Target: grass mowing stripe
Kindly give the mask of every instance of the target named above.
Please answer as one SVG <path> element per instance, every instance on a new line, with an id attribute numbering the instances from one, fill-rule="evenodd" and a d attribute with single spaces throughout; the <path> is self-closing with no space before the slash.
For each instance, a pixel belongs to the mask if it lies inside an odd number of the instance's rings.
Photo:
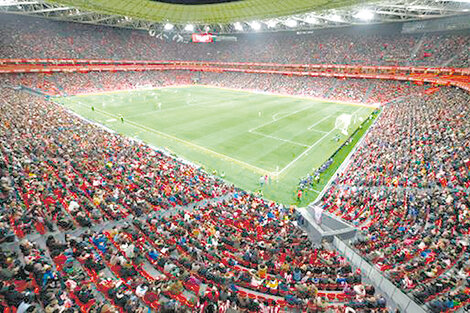
<path id="1" fill-rule="evenodd" d="M 201 85 L 185 85 L 181 87 L 186 88 L 193 86 L 194 87 L 201 87 L 211 89 L 219 89 L 236 92 L 249 93 L 256 95 L 270 97 L 278 97 L 298 99 L 313 101 L 320 102 L 324 104 L 338 104 L 352 106 L 358 106 L 373 109 L 377 109 L 379 104 L 370 104 L 350 102 L 338 100 L 332 100 L 307 96 L 292 95 L 286 94 L 281 94 L 265 92 L 261 92 L 254 90 L 245 90 L 233 88 L 215 86 Z"/>
<path id="2" fill-rule="evenodd" d="M 310 126 L 309 125 L 308 130 L 311 130 L 318 131 L 312 128 L 316 127 L 315 126 L 327 119 L 331 117 L 333 115 L 331 114 L 321 119 Z"/>
<path id="3" fill-rule="evenodd" d="M 134 122 L 130 120 L 125 120 L 130 124 L 135 127 L 155 133 L 161 136 L 166 137 L 179 142 L 183 143 L 187 145 L 201 150 L 207 153 L 215 155 L 219 157 L 230 161 L 234 163 L 239 164 L 252 170 L 254 170 L 262 175 L 271 175 L 272 173 L 263 169 L 245 162 L 241 161 L 220 153 L 198 145 L 193 143 L 174 136 L 142 125 L 138 123 Z M 114 118 L 119 119 L 120 117 L 110 113 L 102 111 L 98 109 L 94 110 L 100 113 Z M 83 104 L 79 103 L 77 104 L 84 106 Z"/>
<path id="4" fill-rule="evenodd" d="M 337 130 L 334 128 L 331 130 L 323 136 L 313 144 L 307 149 L 298 156 L 287 165 L 278 172 L 274 174 L 278 177 L 295 163 L 313 148 L 327 137 L 334 131 Z"/>
<path id="5" fill-rule="evenodd" d="M 147 90 L 122 93 L 118 95 L 108 94 L 96 96 L 66 97 L 57 100 L 86 118 L 103 124 L 107 127 L 132 138 L 137 136 L 141 140 L 155 146 L 163 148 L 204 167 L 208 172 L 224 173 L 227 180 L 246 190 L 257 191 L 261 189 L 266 198 L 279 201 L 286 204 L 304 205 L 314 198 L 322 188 L 329 173 L 325 173 L 320 182 L 304 193 L 304 200 L 296 201 L 296 189 L 300 179 L 325 162 L 347 138 L 338 131 L 339 140 L 330 140 L 337 132 L 330 133 L 327 140 L 321 138 L 334 128 L 336 117 L 342 114 L 354 114 L 357 122 L 368 117 L 375 108 L 301 97 L 284 96 L 246 91 L 195 86 L 187 87 L 177 86 L 173 88 L 162 88 L 158 91 Z M 298 159 L 278 177 L 273 176 L 270 183 L 259 186 L 260 175 L 272 175 L 284 168 L 296 158 Z M 168 110 L 157 111 L 159 102 Z M 119 120 L 116 116 L 124 116 L 124 124 Z M 98 108 L 101 112 L 92 112 L 91 107 Z M 305 109 L 295 115 L 291 113 Z M 336 156 L 333 166 L 337 166 Z M 248 131 L 255 128 L 254 133 Z M 311 129 L 307 129 L 317 122 Z"/>
<path id="6" fill-rule="evenodd" d="M 247 131 L 250 132 L 251 132 L 263 127 L 279 121 L 285 118 L 296 114 L 300 112 L 302 112 L 311 108 L 312 107 L 311 105 L 298 110 L 297 110 L 286 115 L 278 119 L 273 119 L 273 120 L 257 126 Z"/>
<path id="7" fill-rule="evenodd" d="M 270 138 L 281 141 L 294 144 L 294 145 L 298 145 L 307 148 L 308 146 L 301 143 L 296 142 L 285 139 L 284 139 L 277 137 L 265 134 L 260 133 L 256 131 L 249 131 L 250 133 L 261 136 L 265 137 Z"/>
<path id="8" fill-rule="evenodd" d="M 181 100 L 181 99 L 173 101 L 169 102 L 170 101 L 165 101 L 165 106 L 170 106 L 174 104 L 180 104 L 181 102 L 181 105 L 172 108 L 157 110 L 149 111 L 145 111 L 137 114 L 126 116 L 124 117 L 129 118 L 134 118 L 144 116 L 146 116 L 150 114 L 161 113 L 180 110 L 188 105 L 187 103 L 183 104 Z M 192 106 L 204 108 L 203 106 L 195 105 Z M 212 102 L 216 104 L 217 101 Z"/>

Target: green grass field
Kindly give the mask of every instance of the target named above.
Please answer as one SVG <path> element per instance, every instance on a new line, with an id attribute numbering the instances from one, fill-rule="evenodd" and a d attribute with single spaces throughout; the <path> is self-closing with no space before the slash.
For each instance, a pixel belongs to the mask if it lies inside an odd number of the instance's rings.
<path id="1" fill-rule="evenodd" d="M 314 199 L 372 121 L 368 118 L 375 109 L 371 107 L 297 97 L 272 95 L 202 86 L 182 86 L 148 90 L 130 91 L 62 97 L 54 100 L 90 120 L 95 121 L 124 135 L 141 140 L 157 147 L 163 147 L 179 156 L 202 166 L 210 173 L 214 172 L 240 187 L 252 191 L 262 191 L 266 198 L 289 204 L 305 205 Z M 320 183 L 305 194 L 302 202 L 296 200 L 296 191 L 300 179 L 325 162 L 342 144 L 348 137 L 335 127 L 337 117 L 345 113 L 353 117 L 347 132 L 352 133 L 363 121 L 368 120 L 354 138 L 353 142 L 338 153 L 332 166 L 322 177 Z M 264 175 L 270 176 L 269 182 L 261 188 L 259 178 Z"/>

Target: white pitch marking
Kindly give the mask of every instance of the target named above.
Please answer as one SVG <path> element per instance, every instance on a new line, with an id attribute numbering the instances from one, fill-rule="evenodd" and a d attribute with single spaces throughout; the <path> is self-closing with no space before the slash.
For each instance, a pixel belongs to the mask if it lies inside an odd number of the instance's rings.
<path id="1" fill-rule="evenodd" d="M 179 85 L 175 86 L 161 87 L 162 88 L 179 88 L 183 87 L 187 88 L 188 87 L 202 87 L 210 89 L 220 89 L 247 93 L 263 95 L 274 96 L 288 98 L 303 99 L 320 101 L 324 103 L 335 104 L 343 104 L 353 106 L 359 106 L 373 108 L 378 108 L 382 103 L 376 103 L 370 104 L 354 102 L 348 102 L 339 100 L 335 100 L 317 97 L 292 95 L 280 93 L 275 93 L 267 92 L 251 89 L 241 89 L 222 87 L 218 86 L 208 85 L 195 84 L 193 85 Z"/>
<path id="2" fill-rule="evenodd" d="M 142 129 L 146 129 L 151 131 L 198 148 L 207 152 L 222 156 L 222 158 L 229 159 L 246 167 L 253 169 L 257 172 L 261 172 L 277 177 L 296 162 L 299 159 L 306 154 L 315 146 L 335 130 L 335 128 L 326 133 L 323 137 L 318 140 L 301 154 L 279 171 L 274 172 L 270 172 L 245 162 L 241 161 L 192 143 L 162 132 L 155 130 L 136 123 L 128 121 L 129 124 L 134 124 L 134 126 Z M 275 96 L 319 100 L 329 103 L 337 103 L 360 106 L 362 107 L 358 109 L 353 113 L 361 111 L 364 107 L 377 107 L 371 105 L 350 103 L 323 99 L 291 96 L 276 94 L 271 94 Z M 195 85 L 174 85 L 176 86 L 171 86 L 156 88 L 151 88 L 154 89 L 181 88 L 185 88 L 197 86 L 209 88 L 215 88 L 243 92 L 247 92 L 246 90 L 242 90 L 219 87 L 215 86 Z M 276 120 L 271 121 L 251 129 L 248 131 L 251 133 L 257 129 L 299 112 L 303 111 L 311 107 L 311 106 L 293 112 Z M 124 90 L 109 92 L 104 93 L 116 93 L 130 91 L 140 91 L 133 88 L 133 90 Z M 110 116 L 115 116 L 107 112 L 101 111 L 101 113 Z M 91 95 L 89 94 L 85 94 L 84 96 Z M 95 93 L 98 94 L 105 94 L 103 93 Z M 251 93 L 257 93 L 252 91 L 251 91 Z"/>
<path id="3" fill-rule="evenodd" d="M 277 117 L 279 114 L 284 114 L 287 112 L 279 112 L 277 113 L 272 116 L 273 120 L 273 121 L 277 121 L 278 120 Z"/>
<path id="4" fill-rule="evenodd" d="M 334 114 L 331 114 L 321 119 L 310 126 L 309 125 L 308 130 L 312 130 L 313 126 L 314 127 L 323 121 L 327 119 L 333 115 Z"/>
<path id="5" fill-rule="evenodd" d="M 313 106 L 311 105 L 299 110 L 297 110 L 282 117 L 276 120 L 274 120 L 264 123 L 249 130 L 250 133 L 256 130 L 257 129 L 261 128 L 265 126 L 273 123 L 283 119 L 287 117 L 295 114 L 306 110 L 311 108 Z"/>
<path id="6" fill-rule="evenodd" d="M 178 104 L 182 102 L 178 100 L 174 101 L 164 103 L 165 107 L 169 107 L 168 108 L 160 110 L 146 111 L 132 115 L 127 116 L 127 118 L 135 118 L 137 117 L 149 115 L 157 113 L 160 114 L 166 112 L 183 109 L 187 107 L 186 105 L 180 105 L 175 107 L 171 107 L 175 104 Z M 208 107 L 204 105 L 204 106 L 196 104 L 191 106 L 194 107 L 203 109 Z M 210 106 L 212 107 L 216 107 L 220 106 L 220 104 L 215 106 Z M 211 102 L 208 103 L 219 103 L 215 101 Z"/>
<path id="7" fill-rule="evenodd" d="M 318 140 L 312 145 L 297 157 L 278 172 L 276 174 L 279 178 L 279 175 L 291 166 L 298 160 L 305 155 L 314 147 L 320 142 L 331 134 L 337 128 L 334 128 L 331 130 Z M 362 110 L 365 107 L 360 107 L 360 108 L 356 110 L 353 114 L 358 112 Z"/>
<path id="8" fill-rule="evenodd" d="M 290 167 L 306 154 L 312 149 L 319 143 L 324 139 L 329 136 L 332 132 L 336 130 L 336 128 L 334 128 L 331 130 L 313 144 L 309 147 L 297 157 L 288 164 L 282 169 L 278 172 L 276 173 L 277 175 L 278 176 Z"/>
<path id="9" fill-rule="evenodd" d="M 126 123 L 134 126 L 134 127 L 142 129 L 159 134 L 160 135 L 185 144 L 201 150 L 207 153 L 215 155 L 220 158 L 229 160 L 234 163 L 239 164 L 252 170 L 263 175 L 272 175 L 273 173 L 266 170 L 250 164 L 240 160 L 238 160 L 226 155 L 209 149 L 185 140 L 166 133 L 153 129 L 132 121 L 126 119 Z M 117 117 L 117 116 L 108 112 L 103 111 L 96 109 L 96 111 L 102 114 L 107 115 L 111 117 Z M 83 104 L 79 103 L 78 104 L 83 106 Z"/>
<path id="10" fill-rule="evenodd" d="M 253 131 L 250 133 L 257 135 L 265 137 L 270 138 L 277 140 L 282 141 L 296 145 L 302 146 L 303 147 L 308 148 L 309 146 L 304 144 L 293 141 L 292 141 L 285 139 L 274 136 L 269 135 L 257 132 L 258 131 Z"/>

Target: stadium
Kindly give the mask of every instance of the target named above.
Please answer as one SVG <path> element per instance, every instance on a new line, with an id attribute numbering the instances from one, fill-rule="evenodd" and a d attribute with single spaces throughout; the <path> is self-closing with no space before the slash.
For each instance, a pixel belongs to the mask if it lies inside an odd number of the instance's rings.
<path id="1" fill-rule="evenodd" d="M 470 75 L 470 0 L 127 0 L 0 0 L 0 313 L 44 312 L 49 313 L 245 312 L 334 313 L 459 313 L 470 312 Z"/>

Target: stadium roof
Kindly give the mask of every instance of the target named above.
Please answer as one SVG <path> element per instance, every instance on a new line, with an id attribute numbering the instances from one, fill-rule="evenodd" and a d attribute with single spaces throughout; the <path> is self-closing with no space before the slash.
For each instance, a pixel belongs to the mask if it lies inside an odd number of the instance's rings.
<path id="1" fill-rule="evenodd" d="M 307 31 L 315 29 L 357 25 L 423 20 L 433 18 L 469 14 L 470 10 L 470 0 L 302 0 L 125 0 L 0 0 L 0 11 L 11 13 L 36 16 L 72 22 L 146 30 L 153 36 L 165 36 L 165 33 L 175 33 L 177 37 L 194 32 L 209 32 L 223 34 L 280 31 L 284 30 Z M 213 4 L 201 4 L 191 5 L 164 3 L 159 1 L 176 2 L 218 2 Z"/>
<path id="2" fill-rule="evenodd" d="M 317 10 L 322 10 L 342 7 L 372 1 L 356 0 L 247 0 L 227 2 L 218 1 L 219 3 L 211 4 L 189 5 L 165 3 L 159 1 L 141 0 L 51 0 L 54 2 L 69 5 L 88 10 L 97 11 L 105 13 L 116 14 L 158 22 L 185 23 L 227 23 L 239 21 L 256 20 L 289 15 Z M 185 2 L 180 0 L 180 4 Z"/>

